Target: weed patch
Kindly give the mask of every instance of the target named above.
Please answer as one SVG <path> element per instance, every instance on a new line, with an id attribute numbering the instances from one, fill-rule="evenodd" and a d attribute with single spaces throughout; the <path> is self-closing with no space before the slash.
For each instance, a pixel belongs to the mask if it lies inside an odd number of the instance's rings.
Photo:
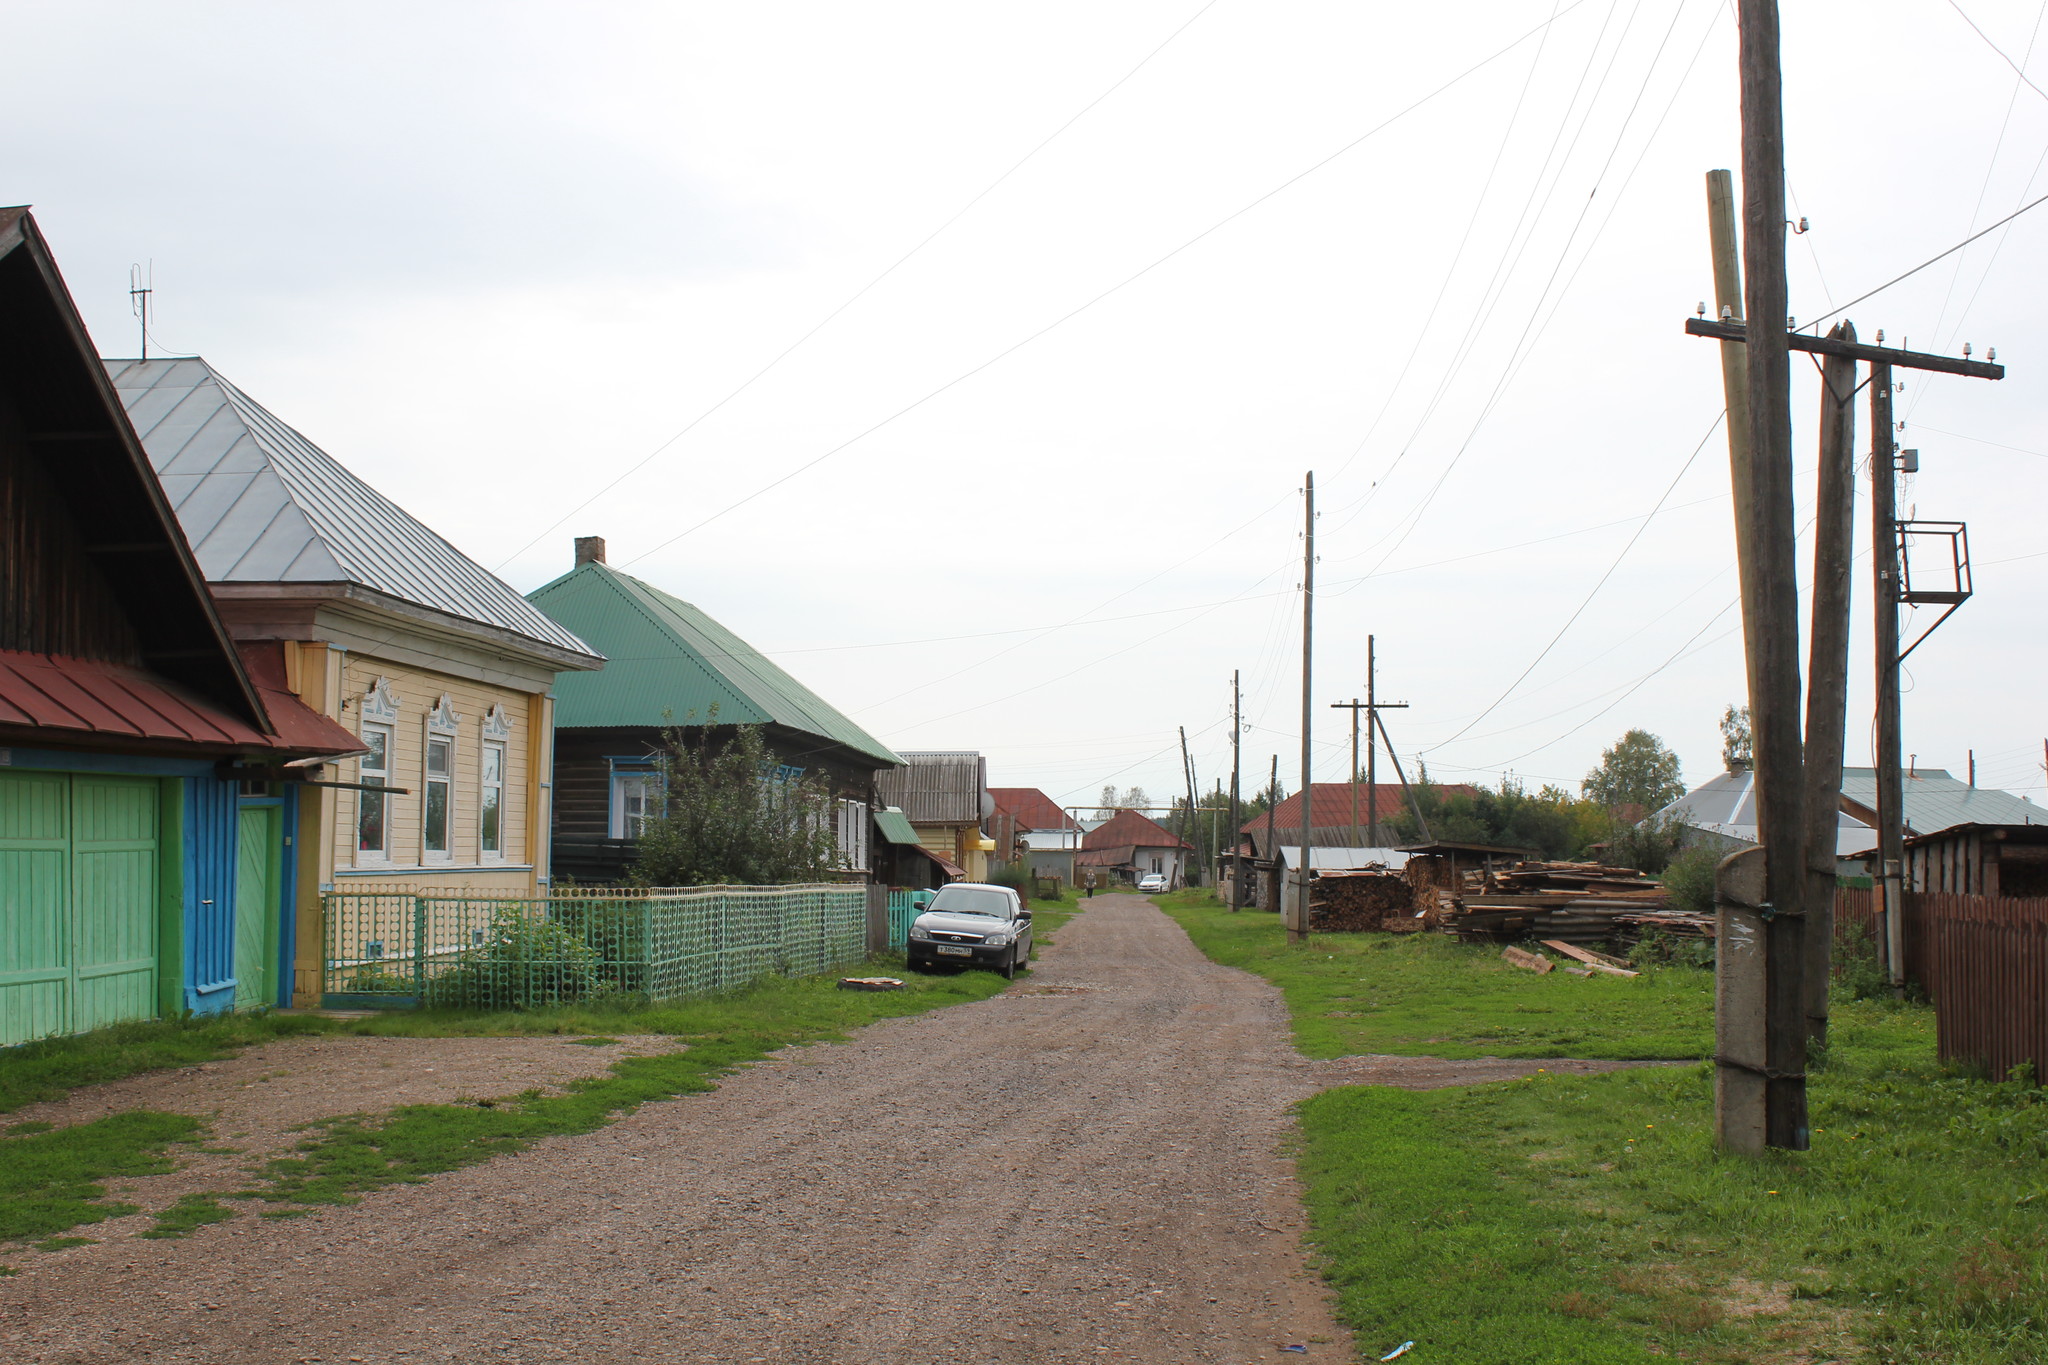
<path id="1" fill-rule="evenodd" d="M 197 1227 L 230 1219 L 234 1216 L 234 1211 L 222 1205 L 211 1195 L 193 1194 L 182 1197 L 168 1209 L 158 1214 L 155 1225 L 139 1235 L 145 1238 L 179 1238 L 187 1235 Z"/>
<path id="2" fill-rule="evenodd" d="M 103 1181 L 113 1177 L 155 1174 L 172 1169 L 166 1151 L 172 1144 L 190 1139 L 201 1129 L 200 1121 L 188 1116 L 139 1110 L 113 1115 L 65 1129 L 0 1136 L 0 1241 L 46 1238 L 74 1227 L 137 1211 L 130 1205 L 106 1202 Z"/>

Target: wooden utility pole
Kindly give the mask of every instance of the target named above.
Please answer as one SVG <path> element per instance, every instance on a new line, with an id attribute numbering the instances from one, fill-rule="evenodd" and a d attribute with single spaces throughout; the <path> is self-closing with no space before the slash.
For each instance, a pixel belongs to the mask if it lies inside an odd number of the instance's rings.
<path id="1" fill-rule="evenodd" d="M 1296 878 L 1296 893 L 1293 914 L 1284 916 L 1289 942 L 1303 942 L 1307 937 L 1309 920 L 1308 907 L 1312 837 L 1312 741 L 1313 629 L 1315 546 L 1314 472 L 1305 474 L 1304 493 L 1305 523 L 1304 537 L 1302 658 L 1301 681 L 1301 767 L 1302 835 Z"/>
<path id="2" fill-rule="evenodd" d="M 1900 588 L 1895 479 L 1895 442 L 1892 411 L 1893 377 L 1891 364 L 1872 364 L 1870 380 L 1873 600 L 1876 665 L 1876 709 L 1874 747 L 1879 845 L 1878 885 L 1884 920 L 1882 950 L 1893 991 L 1902 993 L 1905 981 L 1903 918 L 1903 795 L 1898 612 Z"/>
<path id="3" fill-rule="evenodd" d="M 1821 1047 L 1827 1043 L 1840 800 L 1845 738 L 1853 550 L 1856 360 L 1831 354 L 1822 367 L 1818 486 L 1815 510 L 1814 569 L 1804 753 L 1807 915 L 1804 1008 L 1808 1040 Z M 1829 338 L 1854 343 L 1854 325 L 1845 321 L 1830 331 Z"/>
<path id="4" fill-rule="evenodd" d="M 1199 824 L 1196 813 L 1195 774 L 1188 748 L 1184 725 L 1179 727 L 1179 732 L 1187 797 L 1187 812 L 1186 823 L 1190 832 L 1196 835 L 1195 843 L 1199 844 Z M 1192 885 L 1197 884 L 1188 877 L 1183 866 L 1182 885 Z"/>
<path id="5" fill-rule="evenodd" d="M 1268 810 L 1267 824 L 1269 861 L 1274 862 L 1277 871 L 1279 852 L 1277 842 L 1277 805 L 1279 804 L 1277 774 L 1278 757 L 1276 753 L 1273 757 L 1267 792 Z M 1275 890 L 1275 911 L 1285 911 L 1281 902 L 1281 888 L 1277 877 L 1273 883 Z"/>
<path id="6" fill-rule="evenodd" d="M 1372 723 L 1378 728 L 1381 739 L 1386 743 L 1404 794 L 1408 797 L 1411 810 L 1416 817 L 1419 835 L 1423 842 L 1429 842 L 1433 837 L 1427 824 L 1426 817 L 1406 778 L 1395 747 L 1378 712 L 1383 709 L 1395 709 L 1392 704 L 1381 704 L 1369 710 Z"/>
<path id="7" fill-rule="evenodd" d="M 1232 683 L 1232 754 L 1229 827 L 1232 837 L 1232 882 L 1230 910 L 1234 913 L 1240 911 L 1243 903 L 1242 887 L 1244 868 L 1242 854 L 1240 787 L 1241 757 L 1241 700 L 1239 671 L 1234 669 Z"/>
<path id="8" fill-rule="evenodd" d="M 1747 341 L 1750 514 L 1738 528 L 1737 544 L 1746 632 L 1760 841 L 1765 849 L 1765 1122 L 1766 1145 L 1800 1151 L 1810 1146 L 1805 1083 L 1805 830 L 1795 524 L 1792 482 L 1789 351 L 1786 342 L 1785 194 L 1778 0 L 1739 0 L 1743 240 Z"/>
<path id="9" fill-rule="evenodd" d="M 1351 712 L 1351 779 L 1349 783 L 1351 815 L 1350 830 L 1350 847 L 1355 848 L 1365 847 L 1360 838 L 1359 784 L 1358 777 L 1359 767 L 1360 713 L 1368 711 L 1369 703 L 1354 698 L 1348 701 L 1329 704 L 1331 709 L 1345 709 Z"/>
<path id="10" fill-rule="evenodd" d="M 1377 735 L 1382 727 L 1376 713 L 1386 709 L 1407 709 L 1408 703 L 1377 703 L 1376 698 L 1376 666 L 1374 636 L 1368 635 L 1367 699 L 1362 702 L 1356 699 L 1330 704 L 1332 709 L 1349 709 L 1352 714 L 1352 847 L 1376 846 L 1379 835 L 1377 824 L 1376 769 Z M 1365 781 L 1368 806 L 1365 842 L 1361 842 L 1358 818 L 1359 716 L 1362 711 L 1366 717 L 1365 728 L 1369 745 Z"/>

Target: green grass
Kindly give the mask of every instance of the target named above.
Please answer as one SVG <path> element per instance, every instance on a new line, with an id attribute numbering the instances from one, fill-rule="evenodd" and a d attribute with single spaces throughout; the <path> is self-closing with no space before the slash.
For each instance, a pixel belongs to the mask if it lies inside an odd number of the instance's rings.
<path id="1" fill-rule="evenodd" d="M 1204 891 L 1174 893 L 1158 901 L 1211 959 L 1267 977 L 1282 990 L 1292 1014 L 1296 1047 L 1316 1059 L 1370 1053 L 1468 1058 L 1580 1057 L 1594 1059 L 1696 1059 L 1712 1053 L 1712 973 L 1685 967 L 1646 968 L 1639 978 L 1569 976 L 1560 969 L 1543 976 L 1507 965 L 1497 947 L 1466 946 L 1440 934 L 1316 934 L 1300 945 L 1290 945 L 1277 915 L 1254 911 L 1232 913 Z"/>
<path id="2" fill-rule="evenodd" d="M 97 1239 L 84 1237 L 53 1237 L 34 1243 L 36 1249 L 46 1252 L 55 1252 L 79 1246 L 96 1244 Z"/>
<path id="3" fill-rule="evenodd" d="M 213 1195 L 193 1194 L 182 1197 L 169 1208 L 159 1213 L 155 1225 L 139 1235 L 145 1238 L 182 1238 L 199 1226 L 229 1220 L 235 1216 L 234 1210 L 221 1205 Z"/>
<path id="4" fill-rule="evenodd" d="M 2020 1365 L 2048 1358 L 2048 1165 L 2048 1106 L 2038 1088 L 1946 1076 L 1928 1059 L 1903 1064 L 1889 1044 L 1902 1030 L 1878 1016 L 1925 1011 L 1838 1002 L 1843 1037 L 1811 1086 L 1814 1150 L 1749 1159 L 1720 1156 L 1712 1146 L 1712 1081 L 1708 1065 L 1415 1092 L 1360 1086 L 1329 1091 L 1303 1106 L 1303 1165 L 1315 1241 L 1362 1345 L 1417 1339 L 1419 1359 L 1601 1364 L 1674 1358 L 1714 1365 L 1795 1360 L 1941 1361 L 1948 1365 Z"/>
<path id="5" fill-rule="evenodd" d="M 199 1120 L 189 1116 L 140 1110 L 117 1114 L 66 1128 L 23 1132 L 38 1125 L 20 1125 L 0 1138 L 0 1242 L 51 1237 L 74 1227 L 137 1211 L 131 1205 L 106 1202 L 104 1182 L 112 1177 L 157 1174 L 173 1169 L 167 1153 L 172 1144 L 191 1139 L 202 1128 Z"/>

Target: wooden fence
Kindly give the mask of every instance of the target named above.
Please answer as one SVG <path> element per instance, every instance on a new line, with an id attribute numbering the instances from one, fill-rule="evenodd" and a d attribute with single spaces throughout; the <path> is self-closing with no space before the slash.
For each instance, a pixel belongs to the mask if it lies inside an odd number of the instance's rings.
<path id="1" fill-rule="evenodd" d="M 2037 1078 L 2048 1078 L 2048 899 L 2018 899 L 1930 892 L 1906 892 L 1904 926 L 1906 979 L 1926 992 L 1936 1007 L 1939 1058 L 1979 1065 L 1993 1078 L 2004 1079 L 2015 1066 L 2032 1062 Z M 1843 948 L 1866 935 L 1872 944 L 1882 940 L 1876 890 L 1845 888 L 1836 892 L 1836 943 Z"/>

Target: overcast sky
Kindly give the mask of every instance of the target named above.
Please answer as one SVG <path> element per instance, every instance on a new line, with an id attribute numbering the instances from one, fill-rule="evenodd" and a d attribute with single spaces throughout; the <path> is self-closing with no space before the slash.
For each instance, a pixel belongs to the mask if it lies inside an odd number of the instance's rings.
<path id="1" fill-rule="evenodd" d="M 1177 790 L 1176 726 L 1188 727 L 1203 785 L 1228 771 L 1230 670 L 1246 680 L 1246 768 L 1299 780 L 1301 475 L 1318 483 L 1317 779 L 1342 779 L 1349 733 L 1327 703 L 1360 694 L 1369 631 L 1402 755 L 1446 779 L 1575 783 L 1631 725 L 1663 735 L 1696 782 L 1718 770 L 1718 716 L 1743 690 L 1717 355 L 1680 328 L 1710 288 L 1702 174 L 1738 163 L 1733 7 L 1716 0 L 1528 0 L 1437 5 L 1176 0 L 1030 4 L 98 4 L 11 3 L 0 202 L 32 203 L 104 353 L 134 354 L 128 267 L 154 262 L 156 344 L 195 354 L 521 591 L 568 569 L 573 535 L 605 535 L 613 563 L 703 607 L 896 748 L 980 748 L 995 781 L 1087 801 L 1105 781 Z M 1789 242 L 1793 315 L 1818 318 L 2048 191 L 2048 102 L 1995 48 L 2048 84 L 2038 0 L 1803 0 L 1785 7 L 1788 176 L 1809 232 Z M 1974 747 L 1985 783 L 2042 792 L 2041 590 L 2047 583 L 2047 207 L 1849 311 L 1863 335 L 1951 353 L 1996 346 L 2010 380 L 1909 379 L 1897 406 L 1923 462 L 1900 507 L 1969 522 L 1979 593 L 1908 661 L 1906 749 L 1960 775 Z M 1849 760 L 1869 761 L 1867 485 L 1861 488 Z M 1810 501 L 1816 375 L 1794 363 L 1801 501 Z"/>

